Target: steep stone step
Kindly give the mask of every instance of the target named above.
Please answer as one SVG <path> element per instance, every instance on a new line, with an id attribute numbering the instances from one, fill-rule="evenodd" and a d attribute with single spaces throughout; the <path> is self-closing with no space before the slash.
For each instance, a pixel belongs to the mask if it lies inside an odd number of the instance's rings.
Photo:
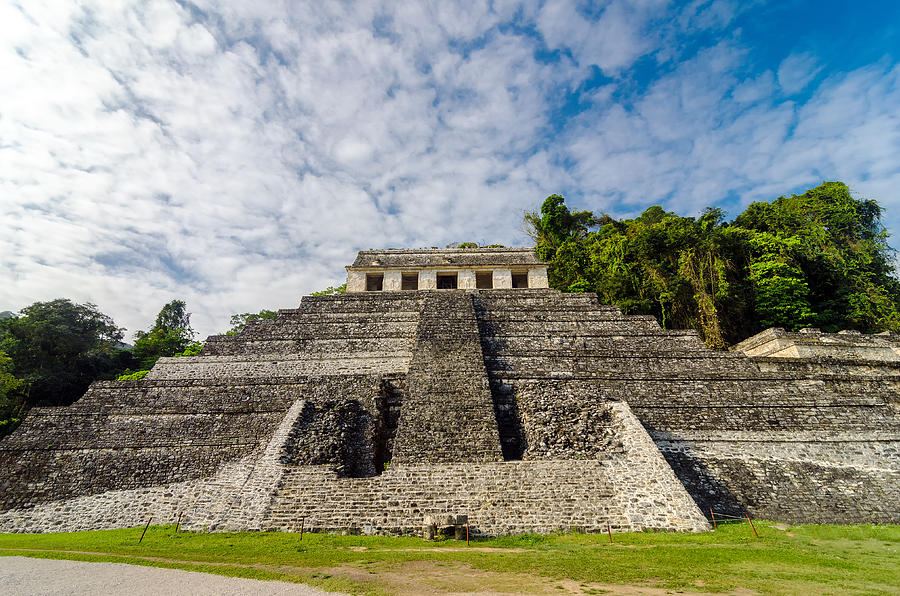
<path id="1" fill-rule="evenodd" d="M 395 353 L 359 353 L 333 357 L 306 356 L 302 358 L 294 357 L 277 357 L 269 356 L 265 358 L 204 356 L 175 358 L 161 358 L 145 378 L 152 380 L 188 380 L 192 379 L 207 380 L 226 378 L 232 378 L 237 381 L 250 378 L 262 379 L 276 377 L 340 375 L 351 374 L 389 374 L 402 373 L 408 368 L 409 356 Z M 213 360 L 216 358 L 228 358 L 220 361 Z"/>
<path id="2" fill-rule="evenodd" d="M 478 327 L 470 293 L 458 292 L 431 293 L 424 299 L 412 358 L 407 376 L 408 396 L 401 410 L 393 456 L 393 464 L 407 464 L 427 462 L 474 462 L 497 461 L 502 459 L 496 420 L 482 354 Z"/>

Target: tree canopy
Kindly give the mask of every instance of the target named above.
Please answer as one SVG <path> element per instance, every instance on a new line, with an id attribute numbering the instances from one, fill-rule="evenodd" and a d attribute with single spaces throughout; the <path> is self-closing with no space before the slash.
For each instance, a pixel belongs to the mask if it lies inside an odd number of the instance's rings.
<path id="1" fill-rule="evenodd" d="M 682 217 L 653 205 L 635 219 L 617 220 L 607 215 L 596 217 L 590 211 L 570 211 L 561 195 L 550 195 L 537 212 L 525 213 L 525 223 L 540 257 L 550 264 L 549 275 L 551 287 L 570 292 L 597 291 L 602 302 L 619 305 L 628 314 L 653 314 L 665 328 L 695 328 L 711 347 L 725 347 L 768 327 L 779 326 L 794 330 L 813 325 L 828 331 L 854 329 L 868 333 L 886 330 L 900 331 L 900 286 L 892 266 L 893 256 L 881 218 L 882 208 L 873 200 L 853 198 L 842 182 L 827 182 L 804 193 L 751 204 L 730 223 L 719 208 L 708 208 L 698 217 Z"/>
<path id="2" fill-rule="evenodd" d="M 0 437 L 2 437 L 20 421 L 25 408 L 25 382 L 13 375 L 13 360 L 0 350 Z"/>
<path id="3" fill-rule="evenodd" d="M 191 334 L 193 334 L 190 324 L 191 313 L 186 312 L 186 305 L 184 301 L 176 299 L 171 301 L 163 306 L 157 316 L 152 330 L 158 330 L 169 331 L 177 329 L 191 330 Z"/>
<path id="4" fill-rule="evenodd" d="M 230 320 L 231 328 L 226 333 L 226 335 L 234 335 L 240 333 L 246 325 L 256 320 L 269 320 L 274 319 L 277 315 L 277 311 L 263 309 L 257 313 L 244 313 L 232 315 Z"/>
<path id="5" fill-rule="evenodd" d="M 184 301 L 176 299 L 164 305 L 157 316 L 154 325 L 147 331 L 136 331 L 135 336 L 136 340 L 131 352 L 139 361 L 138 370 L 149 370 L 160 357 L 169 357 L 179 355 L 185 355 L 186 350 L 194 353 L 199 352 L 201 345 L 194 340 L 196 333 L 190 326 L 190 314 L 186 310 L 186 305 Z M 127 374 L 133 372 L 129 370 Z"/>
<path id="6" fill-rule="evenodd" d="M 77 304 L 67 299 L 59 299 L 48 302 L 37 302 L 25 308 L 16 316 L 0 319 L 0 350 L 7 359 L 0 359 L 0 375 L 11 375 L 18 381 L 0 381 L 0 385 L 5 385 L 7 415 L 12 416 L 8 408 L 21 410 L 32 405 L 66 405 L 78 399 L 93 380 L 126 367 L 130 361 L 130 354 L 122 350 L 123 330 L 115 325 L 114 321 L 91 304 Z M 10 395 L 24 390 L 15 399 L 16 405 L 9 405 Z"/>
<path id="7" fill-rule="evenodd" d="M 329 286 L 323 290 L 315 291 L 311 292 L 310 296 L 320 296 L 340 294 L 346 292 L 347 283 L 342 284 L 337 286 Z"/>

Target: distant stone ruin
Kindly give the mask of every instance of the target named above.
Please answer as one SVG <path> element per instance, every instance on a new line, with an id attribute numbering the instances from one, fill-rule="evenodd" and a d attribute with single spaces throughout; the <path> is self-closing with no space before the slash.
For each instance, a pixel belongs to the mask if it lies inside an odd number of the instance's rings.
<path id="1" fill-rule="evenodd" d="M 900 360 L 890 357 L 894 338 L 840 335 L 845 344 L 816 336 L 829 352 L 805 353 L 802 342 L 816 335 L 769 330 L 728 352 L 708 350 L 693 331 L 663 331 L 652 316 L 623 316 L 616 307 L 600 305 L 595 294 L 565 294 L 547 288 L 546 266 L 529 249 L 363 250 L 348 271 L 347 294 L 303 298 L 298 309 L 280 310 L 275 320 L 254 321 L 238 335 L 210 337 L 199 356 L 161 359 L 143 381 L 95 382 L 81 399 L 67 408 L 34 408 L 20 428 L 0 443 L 0 531 L 39 532 L 136 526 L 152 520 L 196 530 L 299 530 L 376 534 L 419 534 L 464 518 L 473 536 L 528 532 L 632 530 L 704 531 L 710 511 L 794 522 L 900 522 Z"/>

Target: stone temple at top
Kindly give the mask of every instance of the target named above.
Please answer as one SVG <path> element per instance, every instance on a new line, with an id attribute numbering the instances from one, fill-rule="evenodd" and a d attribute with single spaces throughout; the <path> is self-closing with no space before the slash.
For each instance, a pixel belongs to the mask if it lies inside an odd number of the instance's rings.
<path id="1" fill-rule="evenodd" d="M 662 329 L 653 317 L 623 315 L 617 307 L 599 304 L 597 294 L 562 293 L 547 287 L 547 268 L 530 249 L 364 250 L 348 269 L 347 293 L 304 297 L 296 308 L 278 310 L 276 319 L 254 321 L 236 335 L 210 336 L 198 356 L 160 359 L 143 381 L 97 381 L 70 407 L 32 409 L 21 427 L 0 442 L 0 531 L 29 532 L 112 528 L 181 521 L 186 529 L 314 531 L 415 535 L 467 522 L 474 535 L 564 531 L 707 530 L 711 512 L 794 522 L 900 522 L 900 342 L 891 334 L 766 331 L 726 352 L 707 349 L 694 331 Z"/>
<path id="2" fill-rule="evenodd" d="M 360 251 L 353 265 L 348 267 L 347 292 L 380 291 L 401 291 L 447 289 L 499 289 L 548 288 L 547 265 L 539 260 L 532 249 L 510 248 L 488 249 L 431 249 L 409 250 L 393 249 Z"/>

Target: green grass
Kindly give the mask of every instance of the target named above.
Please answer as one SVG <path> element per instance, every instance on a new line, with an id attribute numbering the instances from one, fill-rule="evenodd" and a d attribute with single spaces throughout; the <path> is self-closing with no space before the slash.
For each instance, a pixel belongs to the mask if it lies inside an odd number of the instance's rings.
<path id="1" fill-rule="evenodd" d="M 584 593 L 601 593 L 588 584 L 619 584 L 650 585 L 668 590 L 724 592 L 742 588 L 768 594 L 822 593 L 897 594 L 900 590 L 900 526 L 856 526 L 806 525 L 780 530 L 765 522 L 757 522 L 760 538 L 755 538 L 748 524 L 728 524 L 706 534 L 635 533 L 613 535 L 613 545 L 606 535 L 563 534 L 548 536 L 529 535 L 473 541 L 470 548 L 457 541 L 426 542 L 422 539 L 304 534 L 302 542 L 297 534 L 269 533 L 174 533 L 173 526 L 151 526 L 141 544 L 137 543 L 143 528 L 120 530 L 58 534 L 0 534 L 0 555 L 21 555 L 99 561 L 112 561 L 186 569 L 232 576 L 307 582 L 327 589 L 361 593 L 391 592 L 391 583 L 382 577 L 407 572 L 415 562 L 500 573 L 527 573 L 554 582 L 570 579 L 582 584 Z M 483 573 L 488 583 L 495 576 Z"/>

